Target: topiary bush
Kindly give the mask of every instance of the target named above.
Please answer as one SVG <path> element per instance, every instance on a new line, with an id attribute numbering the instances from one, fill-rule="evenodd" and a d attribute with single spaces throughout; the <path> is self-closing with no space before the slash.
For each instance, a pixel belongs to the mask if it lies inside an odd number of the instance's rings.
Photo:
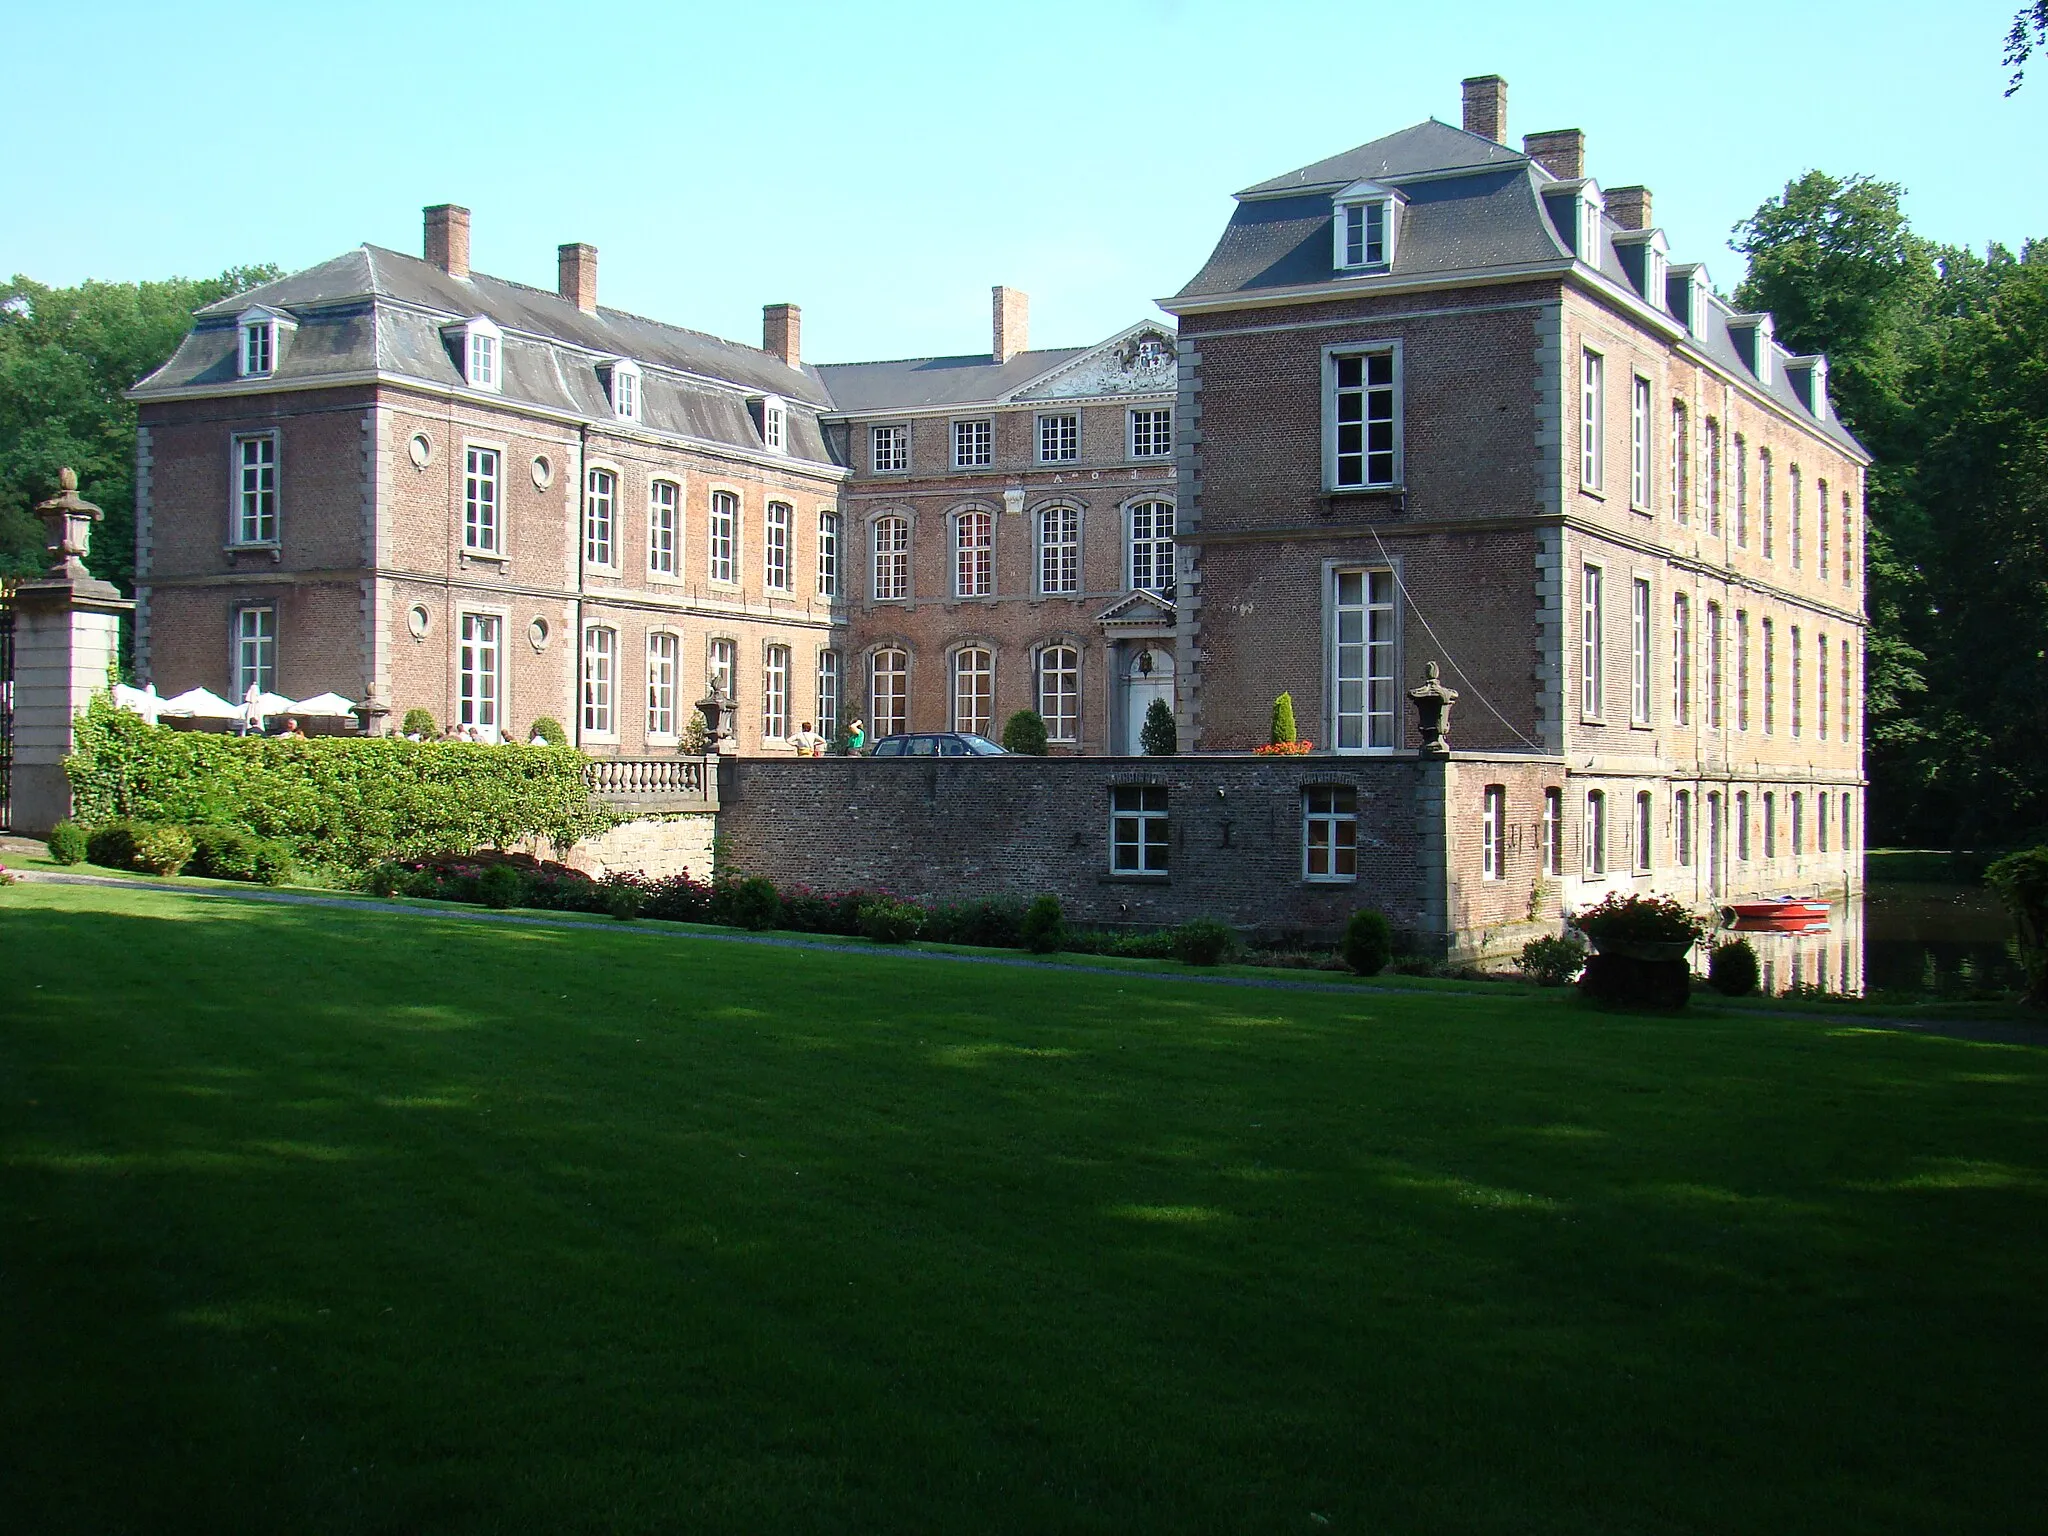
<path id="1" fill-rule="evenodd" d="M 1186 964 L 1198 966 L 1213 966 L 1225 959 L 1236 946 L 1236 934 L 1228 926 L 1213 918 L 1197 918 L 1182 924 L 1172 930 L 1172 950 L 1174 957 Z"/>
<path id="2" fill-rule="evenodd" d="M 881 943 L 903 943 L 917 937 L 923 926 L 924 914 L 920 908 L 892 897 L 878 897 L 870 900 L 860 909 L 859 929 L 864 936 Z"/>
<path id="3" fill-rule="evenodd" d="M 1024 947 L 1034 954 L 1050 954 L 1060 950 L 1066 937 L 1064 916 L 1058 897 L 1045 893 L 1035 899 L 1027 906 L 1020 928 L 1020 934 Z"/>
<path id="4" fill-rule="evenodd" d="M 485 869 L 478 878 L 478 893 L 484 905 L 494 909 L 503 910 L 522 905 L 525 894 L 525 882 L 518 871 L 508 864 L 495 864 Z"/>
<path id="5" fill-rule="evenodd" d="M 763 876 L 719 880 L 714 886 L 709 914 L 711 922 L 758 931 L 763 931 L 776 927 L 781 914 L 781 899 L 773 883 Z"/>
<path id="6" fill-rule="evenodd" d="M 1009 717 L 1003 728 L 1001 744 L 1008 751 L 1024 755 L 1046 756 L 1048 752 L 1048 732 L 1042 716 L 1035 709 L 1025 709 L 1016 712 Z"/>
<path id="7" fill-rule="evenodd" d="M 547 745 L 557 747 L 565 747 L 569 745 L 569 739 L 565 729 L 561 723 L 551 717 L 539 717 L 534 722 L 530 734 L 538 737 Z"/>
<path id="8" fill-rule="evenodd" d="M 1155 699 L 1148 708 L 1141 729 L 1141 747 L 1144 755 L 1153 756 L 1176 755 L 1178 750 L 1177 727 L 1172 709 L 1164 699 Z"/>
<path id="9" fill-rule="evenodd" d="M 616 921 L 631 921 L 639 915 L 645 902 L 646 893 L 639 881 L 629 875 L 613 872 L 600 883 L 600 898 L 605 912 Z"/>
<path id="10" fill-rule="evenodd" d="M 1760 965 L 1755 950 L 1746 938 L 1737 937 L 1714 945 L 1710 953 L 1707 978 L 1709 986 L 1722 995 L 1733 997 L 1746 995 L 1757 990 L 1760 978 Z"/>
<path id="11" fill-rule="evenodd" d="M 190 829 L 195 847 L 186 873 L 204 877 L 276 885 L 284 884 L 293 874 L 293 861 L 290 849 L 278 841 L 258 837 L 234 827 L 203 826 Z"/>
<path id="12" fill-rule="evenodd" d="M 1574 980 L 1584 968 L 1587 952 L 1584 942 L 1575 934 L 1569 932 L 1561 935 L 1547 935 L 1528 941 L 1520 949 L 1517 962 L 1520 974 L 1542 986 L 1563 986 Z"/>
<path id="13" fill-rule="evenodd" d="M 431 711 L 421 706 L 407 709 L 401 724 L 401 734 L 410 737 L 416 737 L 423 741 L 434 740 L 437 735 L 436 721 Z"/>
<path id="14" fill-rule="evenodd" d="M 1384 914 L 1376 909 L 1362 908 L 1355 911 L 1347 923 L 1339 951 L 1343 959 L 1357 974 L 1371 976 L 1382 972 L 1393 959 L 1393 938 L 1390 925 Z"/>
<path id="15" fill-rule="evenodd" d="M 1270 742 L 1275 745 L 1293 743 L 1298 737 L 1293 703 L 1290 692 L 1283 692 L 1275 698 L 1272 708 Z"/>
<path id="16" fill-rule="evenodd" d="M 166 876 L 178 874 L 191 859 L 194 851 L 194 838 L 185 828 L 164 823 L 130 823 L 129 869 L 148 874 Z"/>
<path id="17" fill-rule="evenodd" d="M 47 843 L 50 859 L 61 865 L 76 865 L 87 858 L 87 839 L 84 830 L 74 821 L 68 819 L 58 822 L 51 830 Z"/>

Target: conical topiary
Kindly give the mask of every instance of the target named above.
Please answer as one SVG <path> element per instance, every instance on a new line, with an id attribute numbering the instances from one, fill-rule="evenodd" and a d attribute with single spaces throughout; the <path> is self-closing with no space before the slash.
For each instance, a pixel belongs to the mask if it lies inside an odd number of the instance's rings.
<path id="1" fill-rule="evenodd" d="M 1171 706 L 1163 699 L 1154 699 L 1150 705 L 1144 718 L 1141 731 L 1141 744 L 1144 755 L 1158 756 L 1175 755 L 1178 749 L 1177 727 Z"/>
<path id="2" fill-rule="evenodd" d="M 1290 692 L 1283 692 L 1273 701 L 1270 740 L 1272 744 L 1286 744 L 1298 740 L 1292 697 Z"/>

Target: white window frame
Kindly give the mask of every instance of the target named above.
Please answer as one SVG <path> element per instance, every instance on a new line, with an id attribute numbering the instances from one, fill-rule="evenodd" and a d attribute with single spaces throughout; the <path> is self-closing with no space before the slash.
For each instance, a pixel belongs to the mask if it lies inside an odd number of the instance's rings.
<path id="1" fill-rule="evenodd" d="M 791 735 L 791 651 L 789 645 L 769 641 L 763 645 L 762 706 L 762 734 L 764 741 L 780 743 Z"/>
<path id="2" fill-rule="evenodd" d="M 1761 554 L 1766 561 L 1775 560 L 1775 534 L 1774 457 L 1769 447 L 1759 448 L 1758 458 L 1760 494 Z"/>
<path id="3" fill-rule="evenodd" d="M 904 733 L 908 728 L 908 684 L 910 672 L 910 655 L 906 648 L 898 646 L 882 646 L 874 650 L 869 656 L 869 699 L 873 739 Z"/>
<path id="4" fill-rule="evenodd" d="M 1740 732 L 1747 732 L 1751 725 L 1751 684 L 1750 617 L 1747 609 L 1738 609 L 1735 614 L 1736 692 L 1735 727 Z"/>
<path id="5" fill-rule="evenodd" d="M 785 592 L 793 590 L 794 507 L 787 502 L 771 501 L 766 506 L 764 517 L 763 578 L 765 588 L 772 591 Z"/>
<path id="6" fill-rule="evenodd" d="M 681 579 L 681 555 L 684 532 L 682 484 L 672 478 L 658 477 L 650 481 L 648 504 L 648 567 L 650 576 L 660 579 Z"/>
<path id="7" fill-rule="evenodd" d="M 993 465 L 993 422 L 989 417 L 952 421 L 950 434 L 952 468 L 988 468 Z"/>
<path id="8" fill-rule="evenodd" d="M 1745 434 L 1737 433 L 1731 437 L 1731 449 L 1735 470 L 1734 532 L 1736 547 L 1745 551 L 1749 546 L 1749 497 L 1750 483 L 1747 440 Z"/>
<path id="9" fill-rule="evenodd" d="M 1795 571 L 1803 567 L 1803 479 L 1801 467 L 1795 462 L 1788 467 L 1789 530 L 1790 538 L 1790 565 Z"/>
<path id="10" fill-rule="evenodd" d="M 1332 262 L 1338 273 L 1382 274 L 1391 268 L 1396 247 L 1399 199 L 1389 191 L 1341 194 L 1334 200 Z"/>
<path id="11" fill-rule="evenodd" d="M 1116 785 L 1110 787 L 1109 844 L 1112 875 L 1165 875 L 1170 873 L 1171 818 L 1170 791 L 1164 785 Z"/>
<path id="12" fill-rule="evenodd" d="M 277 358 L 277 324 L 272 318 L 241 322 L 238 328 L 238 376 L 244 378 L 264 378 L 274 375 Z"/>
<path id="13" fill-rule="evenodd" d="M 1605 566 L 1588 561 L 1582 563 L 1580 627 L 1581 631 L 1580 719 L 1596 723 L 1604 721 L 1605 669 L 1604 598 Z"/>
<path id="14" fill-rule="evenodd" d="M 984 507 L 965 507 L 955 511 L 949 519 L 953 550 L 953 595 L 957 598 L 982 598 L 995 596 L 995 513 Z"/>
<path id="15" fill-rule="evenodd" d="M 1669 473 L 1672 516 L 1679 525 L 1687 525 L 1690 521 L 1690 499 L 1692 492 L 1691 467 L 1691 425 L 1689 408 L 1684 401 L 1674 399 L 1670 406 L 1670 460 Z"/>
<path id="16" fill-rule="evenodd" d="M 1692 640 L 1692 618 L 1690 593 L 1678 592 L 1672 596 L 1672 657 L 1673 719 L 1676 725 L 1686 727 L 1692 724 L 1693 677 L 1691 644 Z"/>
<path id="17" fill-rule="evenodd" d="M 1080 740 L 1079 708 L 1081 652 L 1079 647 L 1061 641 L 1042 647 L 1036 659 L 1036 702 L 1039 714 L 1046 724 L 1048 742 L 1073 745 Z"/>
<path id="18" fill-rule="evenodd" d="M 1694 863 L 1694 795 L 1690 789 L 1678 789 L 1672 795 L 1672 814 L 1674 861 L 1679 868 L 1692 868 Z"/>
<path id="19" fill-rule="evenodd" d="M 471 388 L 492 393 L 502 393 L 504 381 L 504 357 L 503 334 L 500 328 L 485 316 L 476 315 L 464 323 L 461 334 L 464 380 Z"/>
<path id="20" fill-rule="evenodd" d="M 1582 349 L 1580 432 L 1581 490 L 1599 495 L 1604 492 L 1605 446 L 1604 440 L 1605 426 L 1604 354 L 1589 347 Z"/>
<path id="21" fill-rule="evenodd" d="M 231 654 L 234 685 L 233 703 L 239 704 L 246 698 L 248 687 L 254 682 L 259 692 L 276 692 L 278 634 L 277 605 L 273 603 L 239 604 L 234 610 L 234 621 L 231 630 Z"/>
<path id="22" fill-rule="evenodd" d="M 233 434 L 231 439 L 229 544 L 235 547 L 274 548 L 280 544 L 281 510 L 280 486 L 281 433 L 274 430 Z M 251 446 L 264 450 L 252 463 L 247 455 Z"/>
<path id="23" fill-rule="evenodd" d="M 505 548 L 504 445 L 465 440 L 463 478 L 463 547 L 466 553 L 502 555 Z"/>
<path id="24" fill-rule="evenodd" d="M 586 471 L 584 496 L 583 549 L 585 566 L 604 571 L 616 571 L 619 554 L 618 521 L 621 475 L 616 466 L 593 463 Z"/>
<path id="25" fill-rule="evenodd" d="M 1653 719 L 1653 689 L 1652 685 L 1653 653 L 1652 590 L 1649 579 L 1637 577 L 1631 580 L 1631 669 L 1630 716 L 1632 725 L 1649 726 Z"/>
<path id="26" fill-rule="evenodd" d="M 1390 490 L 1405 483 L 1404 346 L 1397 340 L 1362 340 L 1322 348 L 1323 486 L 1326 491 Z M 1359 397 L 1359 438 L 1357 452 L 1345 451 L 1341 430 L 1355 424 L 1344 419 L 1343 398 L 1355 394 Z M 1342 364 L 1354 360 L 1362 362 L 1357 385 L 1341 383 Z M 1387 447 L 1373 447 L 1371 429 L 1383 420 L 1389 428 Z M 1388 415 L 1380 419 L 1371 415 L 1376 396 L 1385 396 Z M 1345 460 L 1358 459 L 1357 479 L 1343 479 Z M 1373 379 L 1373 361 L 1385 360 L 1387 378 Z M 1386 477 L 1374 478 L 1374 461 L 1385 458 Z"/>
<path id="27" fill-rule="evenodd" d="M 1722 428 L 1718 418 L 1708 416 L 1704 425 L 1704 473 L 1703 490 L 1706 530 L 1709 537 L 1718 538 L 1722 535 L 1723 523 L 1724 466 L 1723 459 L 1724 449 Z"/>
<path id="28" fill-rule="evenodd" d="M 1078 411 L 1065 412 L 1042 412 L 1035 415 L 1034 432 L 1037 451 L 1036 460 L 1039 464 L 1073 463 L 1081 459 L 1081 417 Z"/>
<path id="29" fill-rule="evenodd" d="M 1173 453 L 1173 412 L 1171 407 L 1134 407 L 1127 410 L 1127 456 L 1135 460 L 1169 459 Z"/>
<path id="30" fill-rule="evenodd" d="M 1362 755 L 1397 750 L 1401 739 L 1401 707 L 1397 684 L 1401 674 L 1400 613 L 1396 572 L 1387 565 L 1331 565 L 1326 587 L 1326 697 L 1329 702 L 1328 739 L 1336 752 Z M 1356 578 L 1359 602 L 1346 603 L 1346 581 Z M 1356 693 L 1347 693 L 1347 686 L 1356 684 Z M 1355 699 L 1357 709 L 1347 707 Z"/>
<path id="31" fill-rule="evenodd" d="M 870 426 L 870 473 L 906 473 L 910 467 L 909 447 L 910 429 L 906 424 Z"/>
<path id="32" fill-rule="evenodd" d="M 786 404 L 780 397 L 764 396 L 761 402 L 761 431 L 763 446 L 767 451 L 780 454 L 788 452 L 788 413 Z"/>
<path id="33" fill-rule="evenodd" d="M 836 746 L 840 730 L 843 693 L 840 652 L 826 647 L 817 652 L 814 670 L 814 712 L 816 729 L 829 746 Z"/>
<path id="34" fill-rule="evenodd" d="M 1583 263 L 1597 269 L 1600 264 L 1605 206 L 1603 196 L 1596 184 L 1589 181 L 1580 190 L 1578 200 L 1575 256 Z"/>
<path id="35" fill-rule="evenodd" d="M 1563 789 L 1557 786 L 1547 786 L 1544 791 L 1543 808 L 1541 827 L 1543 872 L 1548 878 L 1561 878 L 1563 872 L 1564 844 L 1563 821 Z"/>
<path id="36" fill-rule="evenodd" d="M 743 502 L 739 492 L 729 487 L 714 487 L 710 492 L 707 517 L 707 580 L 715 584 L 730 586 L 738 585 L 742 559 L 740 526 L 743 515 Z"/>
<path id="37" fill-rule="evenodd" d="M 738 645 L 735 640 L 727 636 L 718 636 L 707 640 L 706 657 L 706 671 L 707 685 L 713 692 L 722 694 L 733 701 L 736 709 L 739 701 Z"/>
<path id="38" fill-rule="evenodd" d="M 1150 497 L 1129 504 L 1124 513 L 1126 540 L 1125 572 L 1128 591 L 1145 591 L 1165 598 L 1175 590 L 1175 540 L 1177 527 L 1175 502 L 1164 498 Z"/>
<path id="39" fill-rule="evenodd" d="M 1497 882 L 1504 878 L 1506 855 L 1506 790 L 1504 785 L 1486 785 L 1482 798 L 1482 880 Z"/>
<path id="40" fill-rule="evenodd" d="M 584 625 L 580 661 L 579 714 L 582 738 L 609 741 L 618 740 L 617 696 L 618 678 L 619 632 L 615 625 L 594 622 Z"/>
<path id="41" fill-rule="evenodd" d="M 646 735 L 650 742 L 670 743 L 679 738 L 680 683 L 682 662 L 682 639 L 674 630 L 656 628 L 648 631 L 645 642 L 647 694 Z"/>
<path id="42" fill-rule="evenodd" d="M 1582 870 L 1585 878 L 1603 878 L 1607 872 L 1607 812 L 1606 795 L 1603 789 L 1594 788 L 1587 791 L 1584 797 L 1582 836 Z"/>
<path id="43" fill-rule="evenodd" d="M 1352 785 L 1306 785 L 1301 792 L 1302 820 L 1302 880 L 1316 884 L 1355 884 L 1357 880 L 1358 828 L 1357 789 Z"/>
<path id="44" fill-rule="evenodd" d="M 1075 596 L 1081 591 L 1081 508 L 1074 503 L 1059 502 L 1039 508 L 1033 516 L 1038 548 L 1037 572 L 1039 594 L 1046 596 Z"/>
<path id="45" fill-rule="evenodd" d="M 627 360 L 620 360 L 613 363 L 610 370 L 610 393 L 614 414 L 618 419 L 636 422 L 643 420 L 644 392 L 644 378 L 638 365 Z"/>
<path id="46" fill-rule="evenodd" d="M 949 659 L 952 731 L 987 735 L 994 722 L 996 671 L 995 653 L 991 646 L 969 643 L 956 648 Z"/>
<path id="47" fill-rule="evenodd" d="M 1652 414 L 1653 394 L 1650 379 L 1640 374 L 1631 374 L 1630 438 L 1631 444 L 1630 479 L 1630 505 L 1633 510 L 1650 512 L 1653 469 Z"/>
<path id="48" fill-rule="evenodd" d="M 503 704 L 505 696 L 507 616 L 500 610 L 463 609 L 457 615 L 457 725 L 476 727 L 488 740 L 497 741 L 503 726 Z"/>
<path id="49" fill-rule="evenodd" d="M 1654 800 L 1651 791 L 1639 790 L 1635 797 L 1636 810 L 1633 833 L 1634 872 L 1639 875 L 1654 873 Z"/>
<path id="50" fill-rule="evenodd" d="M 1704 679 L 1704 724 L 1710 730 L 1719 731 L 1723 728 L 1724 714 L 1723 688 L 1724 680 L 1725 613 L 1721 603 L 1711 600 L 1706 603 L 1704 629 L 1702 638 L 1705 654 Z"/>
<path id="51" fill-rule="evenodd" d="M 887 513 L 875 518 L 870 528 L 870 599 L 879 602 L 908 601 L 911 595 L 910 518 L 904 513 Z"/>
<path id="52" fill-rule="evenodd" d="M 840 513 L 829 510 L 821 510 L 818 515 L 816 584 L 818 595 L 832 597 L 840 595 L 840 557 L 842 522 Z"/>
<path id="53" fill-rule="evenodd" d="M 1775 677 L 1776 625 L 1773 617 L 1765 616 L 1761 622 L 1762 733 L 1767 736 L 1774 735 L 1776 726 L 1776 698 Z"/>

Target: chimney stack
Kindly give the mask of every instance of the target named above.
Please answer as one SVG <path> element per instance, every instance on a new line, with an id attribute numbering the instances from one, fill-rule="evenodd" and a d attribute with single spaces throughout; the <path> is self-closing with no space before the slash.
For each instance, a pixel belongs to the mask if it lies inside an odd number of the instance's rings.
<path id="1" fill-rule="evenodd" d="M 1016 355 L 1029 349 L 1029 297 L 1025 292 L 997 284 L 992 290 L 993 338 L 992 353 L 996 362 L 1005 363 Z"/>
<path id="2" fill-rule="evenodd" d="M 451 204 L 443 204 L 424 208 L 424 258 L 451 277 L 466 278 L 470 275 L 470 210 Z"/>
<path id="3" fill-rule="evenodd" d="M 1578 180 L 1585 176 L 1585 134 L 1577 128 L 1539 132 L 1525 135 L 1523 139 L 1524 153 L 1558 178 L 1564 180 Z"/>
<path id="4" fill-rule="evenodd" d="M 1650 190 L 1642 185 L 1608 189 L 1605 194 L 1605 204 L 1608 213 L 1621 228 L 1628 230 L 1644 230 L 1652 227 L 1652 200 Z"/>
<path id="5" fill-rule="evenodd" d="M 1506 110 L 1507 82 L 1499 75 L 1486 75 L 1462 80 L 1463 106 L 1463 126 L 1465 131 L 1502 143 L 1506 141 Z"/>
<path id="6" fill-rule="evenodd" d="M 582 312 L 594 314 L 597 308 L 597 249 L 585 243 L 562 244 L 558 249 L 558 292 L 561 297 L 574 302 Z"/>
<path id="7" fill-rule="evenodd" d="M 800 308 L 793 303 L 776 303 L 763 306 L 763 349 L 779 358 L 791 368 L 800 368 Z"/>

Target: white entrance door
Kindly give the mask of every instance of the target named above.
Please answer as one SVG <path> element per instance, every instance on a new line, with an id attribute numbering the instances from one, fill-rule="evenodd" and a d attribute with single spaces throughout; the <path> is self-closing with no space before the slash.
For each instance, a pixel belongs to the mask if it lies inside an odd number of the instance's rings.
<path id="1" fill-rule="evenodd" d="M 1163 700 L 1170 710 L 1174 702 L 1174 664 L 1171 652 L 1153 646 L 1143 646 L 1133 655 L 1126 670 L 1125 713 L 1127 739 L 1125 745 L 1126 755 L 1143 755 L 1142 732 L 1145 718 L 1154 700 Z"/>

